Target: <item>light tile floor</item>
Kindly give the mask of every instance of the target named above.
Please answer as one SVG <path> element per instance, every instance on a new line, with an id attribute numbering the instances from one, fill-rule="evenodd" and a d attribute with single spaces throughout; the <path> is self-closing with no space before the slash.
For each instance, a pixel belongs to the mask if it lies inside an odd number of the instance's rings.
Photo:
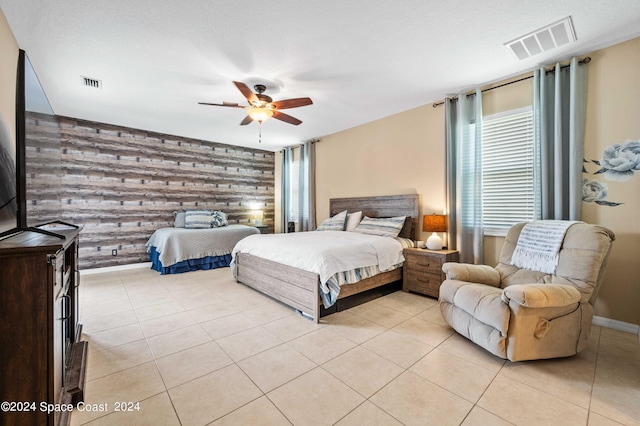
<path id="1" fill-rule="evenodd" d="M 297 315 L 293 310 L 234 281 L 229 268 L 165 276 L 144 268 L 81 276 L 81 318 L 85 338 L 89 343 L 84 411 L 74 410 L 70 424 L 115 425 L 426 425 L 640 425 L 640 344 L 636 335 L 594 326 L 588 349 L 572 358 L 516 363 L 500 360 L 455 333 L 442 319 L 435 299 L 399 292 L 324 318 L 319 325 Z M 114 411 L 131 407 L 134 411 Z"/>

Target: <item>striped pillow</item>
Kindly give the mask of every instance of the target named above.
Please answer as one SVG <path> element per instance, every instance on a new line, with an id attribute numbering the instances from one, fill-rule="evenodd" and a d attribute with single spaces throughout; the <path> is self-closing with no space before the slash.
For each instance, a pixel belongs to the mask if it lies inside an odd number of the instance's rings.
<path id="1" fill-rule="evenodd" d="M 405 220 L 405 216 L 386 218 L 370 218 L 365 216 L 359 224 L 354 228 L 354 232 L 357 232 L 365 234 L 383 236 L 388 236 L 394 238 L 398 237 L 403 227 Z"/>
<path id="2" fill-rule="evenodd" d="M 322 224 L 315 230 L 320 231 L 344 231 L 347 217 L 347 210 L 345 210 L 322 222 Z"/>
<path id="3" fill-rule="evenodd" d="M 187 210 L 185 214 L 185 228 L 190 229 L 202 229 L 211 227 L 212 215 L 212 210 Z"/>

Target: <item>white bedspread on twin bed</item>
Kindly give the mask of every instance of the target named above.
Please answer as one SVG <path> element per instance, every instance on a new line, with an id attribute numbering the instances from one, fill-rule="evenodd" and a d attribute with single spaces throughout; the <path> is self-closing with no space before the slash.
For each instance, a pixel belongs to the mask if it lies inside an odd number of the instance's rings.
<path id="1" fill-rule="evenodd" d="M 159 259 L 164 266 L 170 266 L 182 261 L 192 259 L 197 259 L 209 256 L 221 256 L 230 254 L 237 242 L 245 237 L 259 233 L 258 228 L 235 224 L 222 227 L 202 229 L 168 228 L 157 229 L 146 244 L 148 251 L 153 246 L 160 255 Z"/>
<path id="2" fill-rule="evenodd" d="M 319 274 L 323 296 L 332 293 L 337 293 L 335 288 L 330 288 L 328 283 L 331 277 L 337 273 L 373 266 L 377 266 L 381 272 L 392 270 L 404 261 L 401 244 L 393 238 L 376 236 L 344 231 L 312 231 L 306 232 L 280 234 L 252 235 L 238 242 L 232 252 L 233 258 L 231 264 L 232 269 L 235 276 L 235 254 L 239 252 L 245 253 L 293 267 Z"/>

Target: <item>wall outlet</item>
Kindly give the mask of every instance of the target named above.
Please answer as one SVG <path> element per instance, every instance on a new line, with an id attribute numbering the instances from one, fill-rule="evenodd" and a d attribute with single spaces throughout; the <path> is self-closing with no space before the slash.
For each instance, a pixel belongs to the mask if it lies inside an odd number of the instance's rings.
<path id="1" fill-rule="evenodd" d="M 113 249 L 112 252 L 112 256 L 117 256 L 117 249 Z"/>

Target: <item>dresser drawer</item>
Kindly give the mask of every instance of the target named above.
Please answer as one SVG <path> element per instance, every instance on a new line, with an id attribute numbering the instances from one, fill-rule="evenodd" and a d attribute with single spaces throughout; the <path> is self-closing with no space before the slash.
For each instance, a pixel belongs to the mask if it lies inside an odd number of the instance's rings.
<path id="1" fill-rule="evenodd" d="M 404 276 L 403 290 L 407 291 L 411 291 L 435 297 L 438 297 L 439 293 L 439 288 L 442 282 L 442 276 L 439 274 L 434 274 L 412 271 L 408 271 Z"/>
<path id="2" fill-rule="evenodd" d="M 418 271 L 423 273 L 432 274 L 436 274 L 439 276 L 442 272 L 442 263 L 440 259 L 433 257 L 422 256 L 410 254 L 405 255 L 406 262 L 406 266 L 412 271 Z"/>

